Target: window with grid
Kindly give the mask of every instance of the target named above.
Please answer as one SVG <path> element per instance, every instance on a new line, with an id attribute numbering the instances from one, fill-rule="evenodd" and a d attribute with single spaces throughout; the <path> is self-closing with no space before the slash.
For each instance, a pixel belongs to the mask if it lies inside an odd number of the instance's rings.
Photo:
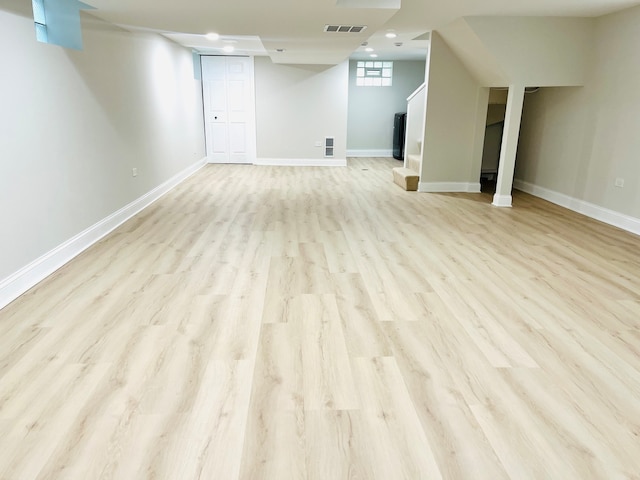
<path id="1" fill-rule="evenodd" d="M 356 86 L 392 86 L 393 62 L 387 61 L 357 61 L 356 82 Z"/>

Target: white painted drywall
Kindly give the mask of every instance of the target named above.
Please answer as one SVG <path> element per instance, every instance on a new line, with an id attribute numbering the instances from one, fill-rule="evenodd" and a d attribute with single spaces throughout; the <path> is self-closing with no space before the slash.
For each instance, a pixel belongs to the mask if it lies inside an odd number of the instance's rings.
<path id="1" fill-rule="evenodd" d="M 590 154 L 591 148 L 588 136 L 590 128 L 587 90 L 583 87 L 542 88 L 536 93 L 526 95 L 522 121 L 515 176 L 518 180 L 524 180 L 571 196 L 582 197 L 584 193 L 584 182 L 579 182 L 578 178 L 582 176 L 583 163 Z"/>
<path id="2" fill-rule="evenodd" d="M 492 83 L 486 86 L 504 86 L 512 84 L 523 84 L 527 86 L 578 86 L 584 84 L 592 54 L 592 39 L 594 31 L 594 20 L 587 18 L 544 17 L 464 17 L 466 22 L 486 49 L 495 59 L 498 66 L 504 74 L 506 82 L 501 85 Z M 475 57 L 482 61 L 484 57 Z"/>
<path id="3" fill-rule="evenodd" d="M 0 57 L 2 64 L 0 83 L 0 281 L 82 231 L 133 201 L 204 157 L 204 148 L 200 83 L 194 80 L 191 52 L 157 35 L 132 34 L 83 14 L 84 51 L 72 51 L 36 42 L 32 18 L 0 10 Z M 138 168 L 138 177 L 132 177 L 133 167 Z"/>
<path id="4" fill-rule="evenodd" d="M 527 96 L 517 163 L 516 179 L 629 216 L 640 218 L 640 95 L 640 28 L 640 6 L 596 19 L 594 61 L 584 88 L 565 88 L 543 89 L 538 93 Z M 616 178 L 624 178 L 624 188 L 615 187 Z"/>
<path id="5" fill-rule="evenodd" d="M 438 33 L 442 36 L 446 43 L 462 62 L 468 70 L 481 85 L 488 86 L 498 86 L 503 87 L 509 84 L 507 77 L 501 66 L 496 59 L 494 52 L 491 52 L 471 27 L 465 18 L 459 18 L 442 28 L 438 29 Z"/>
<path id="6" fill-rule="evenodd" d="M 454 183 L 479 182 L 484 134 L 489 92 L 489 88 L 482 88 L 437 32 L 433 32 L 430 53 L 430 64 L 428 68 L 428 87 L 421 183 L 448 182 Z"/>
<path id="7" fill-rule="evenodd" d="M 296 159 L 300 160 L 317 159 L 324 160 L 324 149 L 314 145 L 316 141 L 324 141 L 324 137 L 335 136 L 335 145 L 334 158 L 339 159 L 346 159 L 348 87 L 348 61 L 343 62 L 335 66 L 313 65 L 289 65 L 275 64 L 267 57 L 255 57 L 257 155 L 258 159 Z"/>
<path id="8" fill-rule="evenodd" d="M 393 146 L 393 134 L 394 114 L 398 112 L 407 112 L 407 97 L 412 93 L 424 82 L 425 70 L 425 61 L 393 61 L 393 82 L 391 87 L 364 87 L 356 85 L 356 71 L 357 61 L 349 61 L 349 85 L 347 146 L 348 150 L 391 150 Z"/>

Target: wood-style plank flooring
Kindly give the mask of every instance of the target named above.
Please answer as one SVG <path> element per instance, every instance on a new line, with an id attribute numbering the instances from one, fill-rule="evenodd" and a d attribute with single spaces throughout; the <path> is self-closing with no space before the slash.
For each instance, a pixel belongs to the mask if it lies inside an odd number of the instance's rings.
<path id="1" fill-rule="evenodd" d="M 356 159 L 346 168 L 209 166 L 0 312 L 0 479 L 40 479 L 301 480 L 365 479 L 539 480 L 640 479 L 640 238 L 516 192 L 513 209 L 491 208 L 488 195 L 409 193 L 392 184 L 393 159 Z"/>

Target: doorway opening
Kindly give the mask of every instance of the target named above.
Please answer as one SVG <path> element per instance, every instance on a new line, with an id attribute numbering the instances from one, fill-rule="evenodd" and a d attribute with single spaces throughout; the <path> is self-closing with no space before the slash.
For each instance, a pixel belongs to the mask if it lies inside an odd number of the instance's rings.
<path id="1" fill-rule="evenodd" d="M 503 145 L 503 140 L 506 116 L 506 111 L 509 89 L 507 88 L 491 88 L 490 92 L 485 131 L 482 162 L 480 177 L 481 193 L 492 196 L 496 193 L 497 180 L 500 167 L 501 152 Z M 527 103 L 527 97 L 538 92 L 541 87 L 526 87 L 524 90 L 524 101 L 520 120 L 521 126 L 524 121 Z M 516 164 L 520 146 L 519 137 L 518 140 L 518 148 L 516 152 Z M 517 173 L 515 169 L 513 173 Z"/>
<path id="2" fill-rule="evenodd" d="M 492 88 L 490 91 L 486 122 L 486 126 L 480 177 L 481 193 L 493 195 L 496 191 L 496 181 L 498 172 L 505 118 L 508 93 L 508 89 L 496 88 Z"/>

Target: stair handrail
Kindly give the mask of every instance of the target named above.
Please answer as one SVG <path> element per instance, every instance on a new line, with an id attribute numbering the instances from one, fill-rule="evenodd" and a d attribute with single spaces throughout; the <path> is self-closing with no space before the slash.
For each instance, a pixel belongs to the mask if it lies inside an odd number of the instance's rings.
<path id="1" fill-rule="evenodd" d="M 408 97 L 407 98 L 407 102 L 409 102 L 417 95 L 423 90 L 426 88 L 426 82 L 424 82 Z"/>

